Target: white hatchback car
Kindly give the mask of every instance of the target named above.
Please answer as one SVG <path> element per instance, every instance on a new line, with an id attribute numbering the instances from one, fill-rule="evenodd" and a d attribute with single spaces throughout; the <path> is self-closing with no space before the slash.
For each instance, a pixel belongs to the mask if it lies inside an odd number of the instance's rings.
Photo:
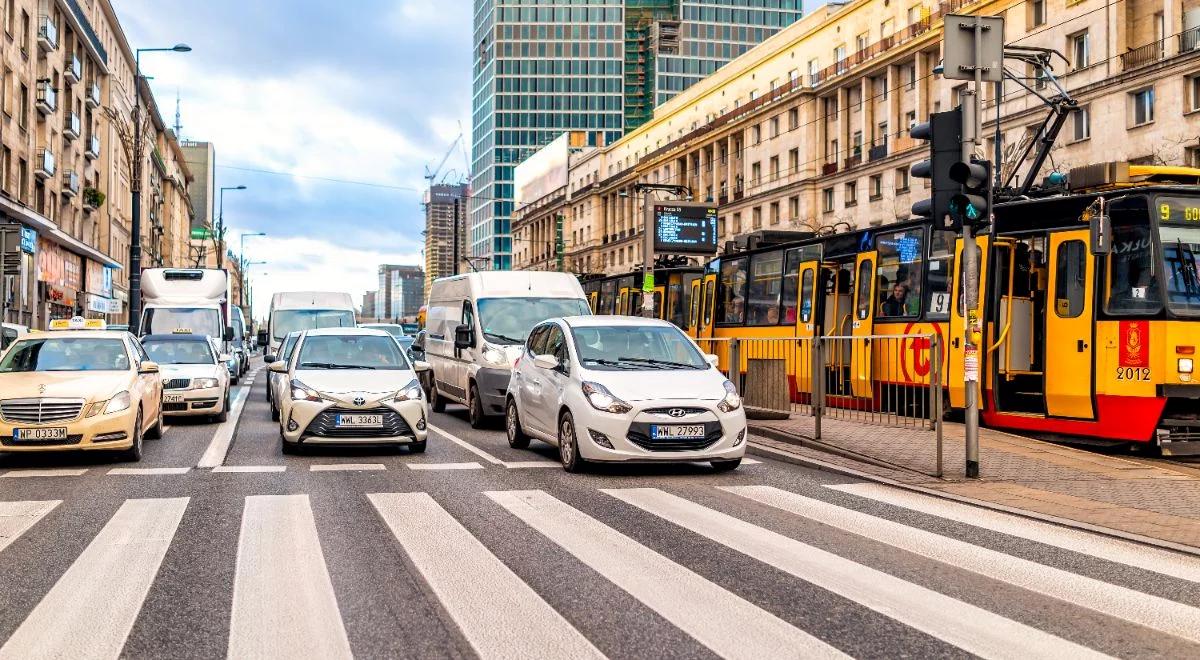
<path id="1" fill-rule="evenodd" d="M 358 328 L 330 328 L 305 331 L 299 338 L 289 362 L 271 361 L 270 372 L 286 373 L 287 392 L 279 392 L 280 430 L 283 451 L 288 454 L 303 445 L 404 445 L 414 452 L 424 452 L 427 440 L 428 405 L 414 369 L 428 369 L 426 364 L 411 364 L 394 339 L 384 331 Z"/>
<path id="2" fill-rule="evenodd" d="M 609 316 L 579 316 L 550 320 L 533 328 L 514 370 L 506 401 L 506 429 L 511 447 L 527 447 L 532 436 L 557 446 L 564 469 L 575 473 L 590 461 L 633 462 L 683 462 L 710 461 L 718 471 L 737 468 L 746 450 L 746 417 L 735 387 L 714 367 L 715 357 L 705 355 L 675 325 L 655 319 Z"/>

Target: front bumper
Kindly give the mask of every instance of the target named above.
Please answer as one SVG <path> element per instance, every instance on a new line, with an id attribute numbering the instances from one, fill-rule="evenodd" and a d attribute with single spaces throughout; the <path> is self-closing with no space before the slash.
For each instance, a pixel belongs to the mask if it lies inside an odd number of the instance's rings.
<path id="1" fill-rule="evenodd" d="M 27 453 L 90 450 L 119 450 L 132 448 L 137 407 L 133 406 L 128 410 L 108 415 L 102 414 L 67 422 L 39 424 L 13 423 L 0 419 L 0 452 Z M 67 428 L 67 439 L 51 441 L 14 441 L 14 429 L 57 428 Z"/>
<path id="2" fill-rule="evenodd" d="M 715 401 L 669 401 L 659 400 L 647 405 L 634 403 L 634 410 L 623 415 L 597 411 L 589 405 L 585 413 L 576 417 L 576 434 L 581 454 L 585 460 L 603 462 L 678 462 L 734 460 L 744 456 L 747 442 L 747 425 L 743 408 L 726 414 L 717 410 Z M 650 439 L 649 426 L 657 424 L 704 425 L 706 438 L 696 440 L 664 441 Z M 674 408 L 686 410 L 688 414 L 682 417 L 673 417 L 664 412 Z M 594 432 L 602 434 L 613 447 L 606 447 L 592 436 Z"/>
<path id="3" fill-rule="evenodd" d="M 222 387 L 213 388 L 180 390 L 164 390 L 163 414 L 167 416 L 198 416 L 219 414 L 223 409 L 225 401 L 225 391 Z M 184 399 L 183 403 L 166 403 L 165 398 L 172 395 L 182 395 Z"/>
<path id="4" fill-rule="evenodd" d="M 476 382 L 485 414 L 492 415 L 504 415 L 507 391 L 512 372 L 508 369 L 480 368 L 476 374 Z"/>
<path id="5" fill-rule="evenodd" d="M 407 444 L 426 441 L 428 434 L 428 412 L 426 403 L 423 399 L 419 401 L 407 401 L 399 403 L 369 403 L 361 407 L 348 406 L 330 401 L 292 401 L 287 419 L 280 420 L 285 442 L 308 445 L 386 445 Z M 339 414 L 381 414 L 385 420 L 382 427 L 370 429 L 338 428 L 333 419 Z"/>

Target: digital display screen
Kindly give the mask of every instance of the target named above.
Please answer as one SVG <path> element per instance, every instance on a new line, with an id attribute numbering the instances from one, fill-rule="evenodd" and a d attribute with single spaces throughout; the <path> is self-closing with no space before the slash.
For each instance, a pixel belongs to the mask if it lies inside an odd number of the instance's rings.
<path id="1" fill-rule="evenodd" d="M 718 248 L 718 228 L 717 209 L 715 205 L 669 202 L 665 203 L 653 203 L 654 249 L 657 254 L 682 254 L 715 255 Z"/>
<path id="2" fill-rule="evenodd" d="M 1157 215 L 1160 222 L 1184 224 L 1195 224 L 1200 225 L 1200 198 L 1170 197 L 1159 197 L 1156 204 L 1157 208 Z"/>

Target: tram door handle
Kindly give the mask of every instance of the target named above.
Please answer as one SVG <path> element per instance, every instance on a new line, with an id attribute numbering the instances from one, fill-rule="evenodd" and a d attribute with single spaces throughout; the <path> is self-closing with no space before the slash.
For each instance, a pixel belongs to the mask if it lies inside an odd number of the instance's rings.
<path id="1" fill-rule="evenodd" d="M 1088 347 L 1088 345 L 1084 339 L 1078 339 L 1077 342 L 1077 352 L 1084 352 Z"/>
<path id="2" fill-rule="evenodd" d="M 956 349 L 960 347 L 961 338 L 954 338 L 952 343 L 954 348 Z"/>

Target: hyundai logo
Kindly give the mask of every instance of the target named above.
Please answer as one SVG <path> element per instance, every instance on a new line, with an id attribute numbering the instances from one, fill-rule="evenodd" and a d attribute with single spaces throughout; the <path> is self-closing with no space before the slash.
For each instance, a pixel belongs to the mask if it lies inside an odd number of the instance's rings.
<path id="1" fill-rule="evenodd" d="M 673 408 L 668 411 L 668 415 L 675 418 L 680 418 L 685 416 L 688 414 L 687 410 L 680 408 Z"/>
<path id="2" fill-rule="evenodd" d="M 358 396 L 353 399 L 353 404 L 357 406 L 361 406 L 365 405 L 366 401 L 364 397 Z"/>

